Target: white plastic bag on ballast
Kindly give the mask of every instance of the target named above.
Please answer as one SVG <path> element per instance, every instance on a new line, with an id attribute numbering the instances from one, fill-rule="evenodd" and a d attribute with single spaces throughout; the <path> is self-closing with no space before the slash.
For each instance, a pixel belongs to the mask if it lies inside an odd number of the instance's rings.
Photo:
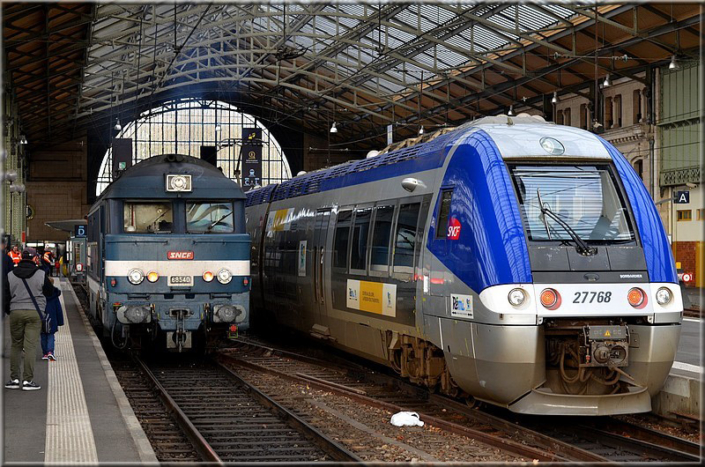
<path id="1" fill-rule="evenodd" d="M 420 420 L 418 413 L 414 412 L 401 412 L 394 414 L 391 418 L 391 424 L 398 427 L 407 426 L 423 426 L 424 422 Z"/>

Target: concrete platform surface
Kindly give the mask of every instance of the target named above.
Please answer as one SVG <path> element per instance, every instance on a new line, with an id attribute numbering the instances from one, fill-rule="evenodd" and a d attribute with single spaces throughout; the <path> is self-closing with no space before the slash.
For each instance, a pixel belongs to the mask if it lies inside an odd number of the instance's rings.
<path id="1" fill-rule="evenodd" d="M 64 464 L 85 463 L 157 463 L 156 456 L 129 403 L 93 331 L 78 306 L 78 301 L 70 285 L 64 278 L 54 283 L 62 290 L 61 300 L 65 316 L 65 323 L 56 334 L 56 362 L 42 360 L 41 345 L 37 347 L 34 381 L 43 388 L 37 391 L 7 390 L 3 388 L 3 442 L 2 463 L 60 463 Z M 9 379 L 10 349 L 9 317 L 5 316 L 2 321 L 3 351 L 3 383 Z"/>

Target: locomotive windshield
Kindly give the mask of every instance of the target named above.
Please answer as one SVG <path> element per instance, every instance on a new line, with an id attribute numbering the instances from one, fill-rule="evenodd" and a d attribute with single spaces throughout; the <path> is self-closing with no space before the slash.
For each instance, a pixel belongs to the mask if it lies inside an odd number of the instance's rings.
<path id="1" fill-rule="evenodd" d="M 229 202 L 190 202 L 186 204 L 186 226 L 187 232 L 194 233 L 225 233 L 234 231 L 233 203 Z"/>
<path id="2" fill-rule="evenodd" d="M 512 176 L 518 192 L 521 213 L 529 240 L 537 241 L 573 241 L 571 234 L 577 235 L 581 240 L 593 242 L 627 242 L 635 239 L 626 207 L 607 166 L 568 166 L 564 165 L 548 166 L 512 166 Z M 567 228 L 560 223 L 567 224 Z"/>
<path id="3" fill-rule="evenodd" d="M 172 204 L 169 202 L 124 202 L 124 232 L 129 233 L 170 233 L 172 229 L 173 215 Z"/>

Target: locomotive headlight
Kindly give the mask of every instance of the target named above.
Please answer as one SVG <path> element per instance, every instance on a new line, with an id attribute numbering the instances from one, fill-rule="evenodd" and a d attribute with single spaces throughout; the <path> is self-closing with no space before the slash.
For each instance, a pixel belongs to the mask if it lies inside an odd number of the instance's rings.
<path id="1" fill-rule="evenodd" d="M 517 307 L 523 304 L 526 299 L 526 292 L 519 288 L 515 288 L 510 291 L 508 295 L 508 300 L 511 305 Z"/>
<path id="2" fill-rule="evenodd" d="M 657 290 L 656 295 L 656 299 L 657 303 L 661 305 L 665 305 L 669 303 L 670 302 L 672 298 L 672 294 L 670 290 L 666 287 L 662 287 Z"/>
<path id="3" fill-rule="evenodd" d="M 212 272 L 208 271 L 207 271 L 205 272 L 204 272 L 202 277 L 205 282 L 210 282 L 214 279 L 214 275 Z"/>
<path id="4" fill-rule="evenodd" d="M 224 268 L 220 270 L 217 274 L 217 278 L 220 283 L 225 284 L 229 283 L 232 279 L 232 275 L 230 271 L 229 270 Z"/>
<path id="5" fill-rule="evenodd" d="M 157 272 L 153 271 L 151 272 L 149 272 L 147 276 L 147 280 L 152 283 L 156 282 L 158 280 L 159 276 L 159 275 Z"/>
<path id="6" fill-rule="evenodd" d="M 138 285 L 142 282 L 144 278 L 144 274 L 141 270 L 137 269 L 131 269 L 128 274 L 128 281 L 134 285 Z"/>

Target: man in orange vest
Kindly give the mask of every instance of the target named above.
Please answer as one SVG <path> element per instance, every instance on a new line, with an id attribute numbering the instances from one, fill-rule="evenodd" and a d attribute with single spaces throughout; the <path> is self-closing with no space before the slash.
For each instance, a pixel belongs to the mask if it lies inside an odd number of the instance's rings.
<path id="1" fill-rule="evenodd" d="M 21 259 L 21 253 L 19 249 L 18 245 L 15 244 L 12 249 L 8 254 L 12 260 L 13 263 L 15 267 L 18 265 Z"/>
<path id="2" fill-rule="evenodd" d="M 43 262 L 40 266 L 45 272 L 50 277 L 54 266 L 54 261 L 53 254 L 50 250 L 46 250 L 43 255 Z"/>

